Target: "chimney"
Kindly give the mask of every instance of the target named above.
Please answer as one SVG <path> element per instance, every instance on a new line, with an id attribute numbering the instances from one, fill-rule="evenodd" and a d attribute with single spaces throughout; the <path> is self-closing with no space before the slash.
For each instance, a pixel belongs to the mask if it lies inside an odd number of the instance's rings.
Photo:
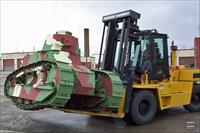
<path id="1" fill-rule="evenodd" d="M 86 28 L 84 30 L 84 55 L 85 57 L 89 57 L 90 56 L 89 53 L 89 30 L 90 29 Z"/>

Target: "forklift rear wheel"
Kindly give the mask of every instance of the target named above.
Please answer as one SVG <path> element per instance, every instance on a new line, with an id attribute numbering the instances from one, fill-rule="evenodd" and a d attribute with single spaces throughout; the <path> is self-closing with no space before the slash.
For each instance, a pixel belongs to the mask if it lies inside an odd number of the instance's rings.
<path id="1" fill-rule="evenodd" d="M 146 90 L 141 90 L 139 91 L 135 91 L 133 94 L 133 98 L 130 107 L 130 112 L 132 119 L 133 123 L 137 125 L 141 125 L 146 124 L 150 122 L 151 122 L 155 115 L 156 111 L 156 100 L 154 95 L 153 92 Z"/>
<path id="2" fill-rule="evenodd" d="M 198 84 L 194 84 L 192 94 L 191 101 L 189 105 L 184 105 L 184 108 L 189 111 L 192 112 L 200 112 L 200 85 Z"/>

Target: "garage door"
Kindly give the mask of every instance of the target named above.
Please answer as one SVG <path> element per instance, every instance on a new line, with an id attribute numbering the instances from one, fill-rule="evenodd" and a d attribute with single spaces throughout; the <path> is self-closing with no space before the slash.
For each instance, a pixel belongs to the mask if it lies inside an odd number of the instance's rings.
<path id="1" fill-rule="evenodd" d="M 3 62 L 3 70 L 6 71 L 13 71 L 14 69 L 14 59 L 4 59 Z"/>
<path id="2" fill-rule="evenodd" d="M 195 63 L 195 58 L 193 57 L 180 57 L 179 60 L 179 65 L 185 65 L 187 67 L 194 67 Z"/>

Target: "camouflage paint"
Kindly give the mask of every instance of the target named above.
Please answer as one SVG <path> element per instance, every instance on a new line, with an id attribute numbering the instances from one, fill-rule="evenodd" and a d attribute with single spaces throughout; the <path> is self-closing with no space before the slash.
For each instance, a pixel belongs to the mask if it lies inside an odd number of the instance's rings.
<path id="1" fill-rule="evenodd" d="M 38 109 L 46 107 L 60 108 L 77 106 L 75 107 L 78 108 L 83 106 L 87 111 L 87 109 L 95 111 L 102 111 L 108 108 L 118 109 L 121 100 L 123 96 L 123 89 L 121 81 L 119 77 L 114 73 L 106 71 L 98 70 L 91 70 L 86 67 L 81 65 L 80 56 L 80 51 L 78 43 L 78 39 L 72 36 L 71 33 L 63 33 L 57 32 L 57 34 L 52 35 L 48 35 L 44 43 L 42 51 L 35 52 L 32 56 L 25 56 L 23 60 L 23 66 L 12 73 L 7 77 L 4 87 L 5 89 L 5 95 L 13 100 L 14 104 L 23 109 L 29 110 Z M 76 104 L 77 99 L 82 99 L 81 104 Z"/>
<path id="2" fill-rule="evenodd" d="M 104 107 L 109 107 L 117 109 L 119 106 L 119 104 L 123 96 L 123 88 L 121 80 L 118 75 L 115 74 L 115 73 L 103 70 L 97 70 L 95 71 L 96 75 L 98 75 L 95 88 L 95 95 L 98 96 L 98 95 L 102 97 L 106 97 L 106 99 L 100 104 L 99 104 L 97 108 L 100 109 Z"/>
<path id="3" fill-rule="evenodd" d="M 91 71 L 87 68 L 83 66 L 73 65 L 72 64 L 73 71 L 74 69 L 76 79 L 74 88 L 74 92 L 75 94 L 86 95 L 92 95 L 90 96 L 94 95 L 95 81 L 95 77 L 94 72 Z M 90 78 L 94 80 L 91 80 L 89 82 L 89 78 L 92 77 Z"/>

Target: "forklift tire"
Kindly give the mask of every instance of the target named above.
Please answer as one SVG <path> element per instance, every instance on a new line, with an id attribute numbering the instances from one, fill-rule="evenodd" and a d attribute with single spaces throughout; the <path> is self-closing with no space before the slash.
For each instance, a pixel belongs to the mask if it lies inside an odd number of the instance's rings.
<path id="1" fill-rule="evenodd" d="M 194 84 L 192 94 L 191 101 L 189 105 L 184 105 L 183 107 L 190 112 L 200 112 L 200 85 L 198 84 Z"/>
<path id="2" fill-rule="evenodd" d="M 130 105 L 130 112 L 132 119 L 133 123 L 137 125 L 143 125 L 151 122 L 153 119 L 156 113 L 157 108 L 156 101 L 154 94 L 150 91 L 146 90 L 139 90 L 141 91 L 136 91 L 133 93 L 133 97 L 132 101 Z"/>

